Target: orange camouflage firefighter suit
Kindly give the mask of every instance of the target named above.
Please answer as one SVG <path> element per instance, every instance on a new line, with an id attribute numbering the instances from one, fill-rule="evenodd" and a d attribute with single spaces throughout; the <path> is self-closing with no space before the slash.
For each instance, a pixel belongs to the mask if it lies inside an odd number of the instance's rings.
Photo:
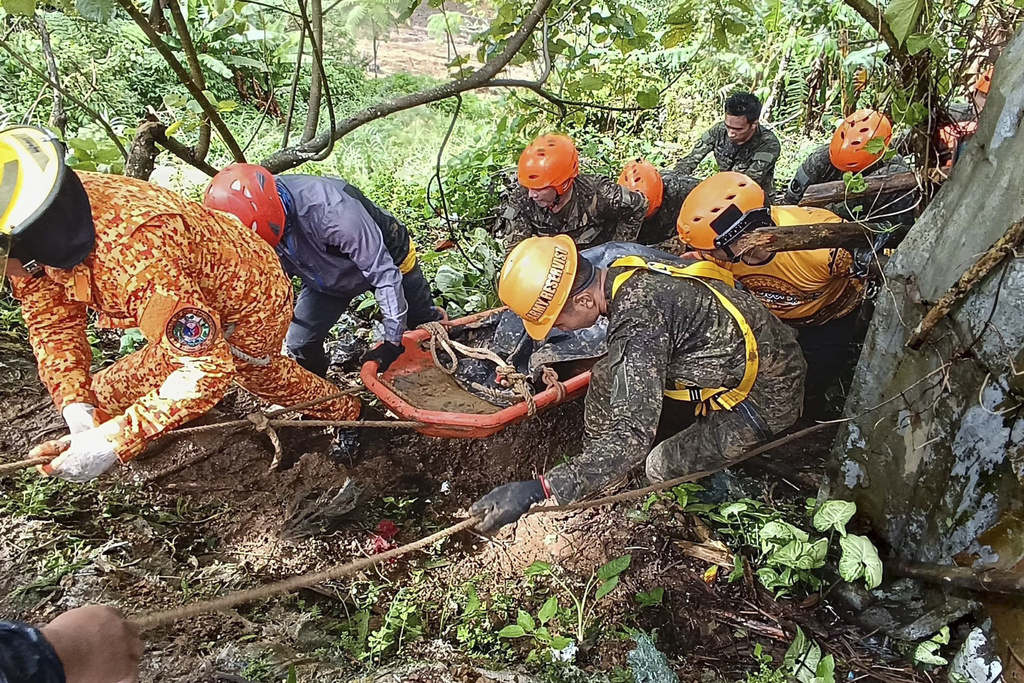
<path id="1" fill-rule="evenodd" d="M 256 395 L 274 403 L 291 405 L 336 393 L 339 389 L 281 354 L 282 343 L 292 315 L 292 287 L 272 249 L 234 218 L 142 181 L 100 174 L 79 173 L 91 203 L 97 239 L 90 257 L 70 271 L 47 268 L 44 277 L 11 279 L 15 295 L 19 298 L 42 379 L 59 411 L 70 403 L 83 402 L 97 406 L 119 422 L 120 433 L 112 439 L 122 463 L 142 453 L 148 441 L 209 411 L 224 395 L 232 379 Z M 140 328 L 149 344 L 95 375 L 90 375 L 91 351 L 86 335 L 87 308 L 99 313 L 98 327 Z M 355 397 L 341 397 L 307 410 L 310 415 L 325 419 L 356 419 L 361 405 Z"/>

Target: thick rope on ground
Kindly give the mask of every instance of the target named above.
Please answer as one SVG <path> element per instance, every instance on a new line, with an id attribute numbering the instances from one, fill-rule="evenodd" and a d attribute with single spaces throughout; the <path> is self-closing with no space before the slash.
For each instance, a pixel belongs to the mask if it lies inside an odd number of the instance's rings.
<path id="1" fill-rule="evenodd" d="M 446 537 L 470 528 L 478 523 L 477 518 L 469 518 L 443 530 L 412 543 L 369 557 L 360 559 L 319 572 L 298 575 L 282 581 L 233 593 L 217 598 L 170 610 L 145 614 L 131 620 L 142 631 L 169 624 L 179 620 L 225 609 L 291 592 L 330 580 L 340 579 L 382 563 L 429 546 Z M 597 499 L 560 506 L 532 508 L 527 514 L 548 514 L 562 511 L 587 509 L 636 499 L 705 477 L 763 453 L 813 433 L 835 425 L 835 422 L 821 423 L 799 431 L 753 449 L 737 459 L 717 469 L 690 474 L 643 488 Z"/>

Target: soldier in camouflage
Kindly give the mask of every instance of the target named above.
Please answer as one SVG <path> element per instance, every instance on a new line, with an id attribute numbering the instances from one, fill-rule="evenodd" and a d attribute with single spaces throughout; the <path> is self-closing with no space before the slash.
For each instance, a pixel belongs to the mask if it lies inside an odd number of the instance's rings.
<path id="1" fill-rule="evenodd" d="M 682 175 L 691 175 L 708 153 L 713 153 L 720 172 L 734 171 L 743 173 L 759 184 L 770 198 L 774 195 L 774 175 L 776 163 L 781 153 L 780 143 L 774 133 L 760 125 L 761 101 L 751 93 L 735 93 L 726 100 L 724 121 L 717 124 L 705 132 L 694 149 L 677 164 L 675 172 Z"/>
<path id="2" fill-rule="evenodd" d="M 638 256 L 618 260 L 608 269 L 596 268 L 564 238 L 544 238 L 525 241 L 509 255 L 502 272 L 498 295 L 523 319 L 529 335 L 542 340 L 554 325 L 565 331 L 591 326 L 600 315 L 608 315 L 608 354 L 595 365 L 585 405 L 585 443 L 582 455 L 535 480 L 501 485 L 473 505 L 470 512 L 482 519 L 478 529 L 487 532 L 518 520 L 532 504 L 551 497 L 564 504 L 603 489 L 646 461 L 647 477 L 657 481 L 726 465 L 793 424 L 800 414 L 806 366 L 792 331 L 747 293 L 731 287 L 730 275 L 708 262 L 670 269 Z M 689 401 L 693 422 L 651 449 L 665 404 L 675 404 L 679 398 Z"/>
<path id="3" fill-rule="evenodd" d="M 519 187 L 514 191 L 500 217 L 497 232 L 506 236 L 510 248 L 531 236 L 569 235 L 581 249 L 611 241 L 635 242 L 647 208 L 647 199 L 641 194 L 627 190 L 608 178 L 579 173 L 579 156 L 574 144 L 568 137 L 560 135 L 545 135 L 533 141 L 521 155 L 518 166 Z"/>
<path id="4" fill-rule="evenodd" d="M 804 161 L 787 187 L 782 203 L 786 205 L 797 205 L 802 199 L 808 186 L 842 180 L 846 172 L 863 173 L 883 159 L 891 141 L 892 131 L 891 123 L 883 113 L 865 109 L 856 112 L 846 119 L 834 135 L 831 142 L 818 148 Z M 838 202 L 825 207 L 845 220 L 861 220 L 884 221 L 892 225 L 908 226 L 913 223 L 916 192 L 890 192 Z M 898 154 L 864 175 L 880 176 L 911 171 L 909 166 Z M 883 142 L 870 152 L 872 141 Z"/>

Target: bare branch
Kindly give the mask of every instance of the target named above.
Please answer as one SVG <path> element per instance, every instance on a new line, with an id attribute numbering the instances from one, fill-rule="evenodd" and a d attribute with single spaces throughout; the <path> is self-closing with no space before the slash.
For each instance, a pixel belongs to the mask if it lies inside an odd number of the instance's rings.
<path id="1" fill-rule="evenodd" d="M 319 39 L 315 33 L 304 3 L 300 3 L 299 7 L 305 32 L 309 34 L 310 44 L 314 59 L 315 73 L 319 75 L 319 81 L 323 96 L 326 100 L 330 125 L 329 130 L 333 131 L 336 125 L 336 117 L 329 83 L 324 65 L 322 35 L 322 15 L 320 23 Z M 309 160 L 322 160 L 327 158 L 333 149 L 335 139 L 331 137 L 323 150 Z M 313 0 L 319 6 L 320 0 Z M 317 131 L 314 126 L 313 135 Z M 319 101 L 316 108 L 319 109 Z"/>
<path id="2" fill-rule="evenodd" d="M 401 111 L 448 98 L 467 91 L 487 87 L 492 79 L 509 64 L 538 25 L 551 4 L 552 0 L 536 0 L 535 4 L 524 20 L 518 31 L 509 39 L 503 51 L 467 77 L 416 93 L 401 96 L 367 108 L 337 124 L 332 130 L 321 134 L 304 144 L 276 152 L 262 163 L 272 172 L 277 173 L 299 165 L 313 158 L 338 139 L 370 122 Z"/>
<path id="3" fill-rule="evenodd" d="M 544 89 L 539 82 L 516 79 L 493 79 L 485 87 L 493 87 L 522 88 L 530 90 L 559 107 L 564 116 L 567 107 L 587 108 L 617 112 L 630 112 L 645 111 L 659 108 L 660 104 L 654 107 L 620 107 L 589 102 L 565 100 Z"/>
<path id="4" fill-rule="evenodd" d="M 178 0 L 166 0 L 172 16 L 176 30 L 182 45 L 182 49 L 186 56 L 191 74 L 192 79 L 201 90 L 207 90 L 206 82 L 199 59 L 186 22 L 181 10 Z M 205 159 L 209 150 L 211 139 L 211 126 L 209 120 L 201 122 L 198 141 L 194 148 L 194 156 L 198 159 Z"/>
<path id="5" fill-rule="evenodd" d="M 290 133 L 296 103 L 298 82 L 301 72 L 306 36 L 306 32 L 304 26 L 300 32 L 300 38 L 295 67 L 292 78 L 290 89 L 288 110 L 284 123 L 284 129 L 282 143 L 282 148 L 287 148 L 289 143 Z M 298 0 L 304 14 L 305 14 L 304 5 L 305 0 Z"/>
<path id="6" fill-rule="evenodd" d="M 50 126 L 59 130 L 62 136 L 66 135 L 67 116 L 63 106 L 63 97 L 60 86 L 60 77 L 57 65 L 52 49 L 49 33 L 43 12 L 35 15 L 35 22 L 39 32 L 46 65 L 50 80 L 59 86 L 52 88 L 53 102 L 49 119 Z"/>
<path id="7" fill-rule="evenodd" d="M 63 96 L 75 104 L 87 115 L 101 126 L 126 161 L 129 155 L 122 142 L 108 122 L 97 112 L 83 101 L 72 94 L 47 76 L 15 51 L 5 39 L 0 39 L 0 47 L 14 58 L 24 67 L 51 87 L 55 89 L 59 89 Z"/>
<path id="8" fill-rule="evenodd" d="M 236 162 L 245 163 L 245 157 L 238 143 L 218 112 L 209 101 L 202 89 L 195 82 L 167 44 L 149 22 L 132 0 L 117 0 L 118 5 L 127 12 L 143 32 L 152 45 L 161 55 L 200 106 L 228 148 Z"/>
<path id="9" fill-rule="evenodd" d="M 313 68 L 310 82 L 307 115 L 301 141 L 305 143 L 312 139 L 316 134 L 319 122 L 320 109 L 322 98 L 322 87 L 326 79 L 322 79 L 319 69 Z M 321 0 L 310 0 L 310 13 L 307 30 L 309 34 L 312 49 L 315 55 L 319 52 L 319 48 L 323 43 L 323 17 Z M 303 20 L 306 24 L 304 3 L 301 8 L 303 13 Z"/>

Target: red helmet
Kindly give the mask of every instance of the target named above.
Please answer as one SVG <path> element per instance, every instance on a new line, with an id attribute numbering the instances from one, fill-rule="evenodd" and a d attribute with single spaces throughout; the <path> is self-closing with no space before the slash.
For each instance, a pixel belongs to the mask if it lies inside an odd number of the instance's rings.
<path id="1" fill-rule="evenodd" d="M 264 167 L 252 164 L 236 163 L 226 167 L 213 178 L 207 188 L 203 202 L 207 207 L 233 214 L 274 248 L 282 238 L 286 217 L 284 207 L 277 190 L 273 175 Z"/>

